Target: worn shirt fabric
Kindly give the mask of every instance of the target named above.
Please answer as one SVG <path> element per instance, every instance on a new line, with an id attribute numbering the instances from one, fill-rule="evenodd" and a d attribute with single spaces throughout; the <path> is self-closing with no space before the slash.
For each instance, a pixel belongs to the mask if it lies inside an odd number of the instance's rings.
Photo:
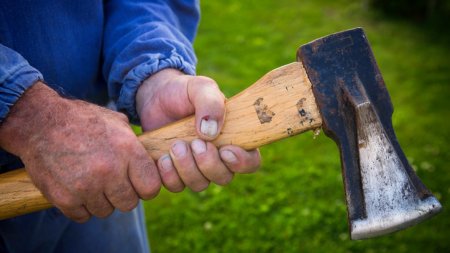
<path id="1" fill-rule="evenodd" d="M 65 95 L 98 103 L 105 103 L 108 98 L 117 102 L 118 109 L 127 112 L 133 119 L 137 119 L 134 96 L 140 83 L 150 75 L 164 68 L 176 68 L 188 74 L 195 74 L 196 58 L 191 44 L 196 32 L 199 12 L 196 0 L 111 0 L 107 1 L 95 0 L 61 0 L 57 1 L 3 0 L 0 4 L 0 76 L 0 122 L 8 115 L 9 109 L 32 82 L 43 77 L 47 83 Z"/>
<path id="2" fill-rule="evenodd" d="M 104 106 L 109 101 L 114 101 L 118 110 L 125 112 L 134 123 L 139 121 L 135 105 L 135 95 L 140 83 L 154 73 L 165 68 L 175 68 L 191 75 L 195 74 L 196 59 L 192 45 L 196 32 L 199 16 L 199 0 L 60 0 L 56 1 L 44 0 L 40 1 L 28 0 L 1 0 L 0 5 L 0 125 L 7 118 L 12 106 L 17 102 L 26 90 L 38 80 L 44 81 L 63 96 L 80 99 Z M 17 158 L 0 149 L 0 171 L 4 171 L 20 166 Z M 35 219 L 40 219 L 38 213 Z"/>
<path id="3" fill-rule="evenodd" d="M 135 95 L 140 84 L 153 73 L 165 68 L 175 68 L 191 75 L 195 74 L 196 59 L 192 45 L 196 32 L 199 16 L 199 0 L 76 0 L 41 1 L 25 0 L 1 0 L 0 5 L 0 124 L 5 120 L 11 108 L 28 88 L 38 80 L 43 80 L 50 86 L 64 96 L 81 99 L 103 105 L 109 100 L 115 101 L 118 110 L 127 113 L 133 122 L 139 121 L 135 105 Z M 0 150 L 0 164 L 4 172 L 11 162 L 11 157 Z"/>

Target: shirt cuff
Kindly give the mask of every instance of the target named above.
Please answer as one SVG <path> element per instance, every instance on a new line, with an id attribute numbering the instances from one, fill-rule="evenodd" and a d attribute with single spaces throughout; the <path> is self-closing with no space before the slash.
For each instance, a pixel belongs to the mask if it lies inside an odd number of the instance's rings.
<path id="1" fill-rule="evenodd" d="M 130 71 L 128 73 L 125 77 L 124 80 L 117 103 L 118 110 L 124 112 L 128 114 L 132 123 L 137 124 L 139 123 L 139 117 L 137 113 L 136 106 L 136 94 L 138 89 L 143 82 L 153 74 L 161 70 L 169 68 L 177 69 L 189 75 L 195 75 L 195 66 L 184 60 L 181 56 L 177 55 L 172 55 L 170 58 L 160 59 L 150 61 L 139 65 Z"/>
<path id="2" fill-rule="evenodd" d="M 29 65 L 24 63 L 19 65 L 1 78 L 0 83 L 0 124 L 5 120 L 9 113 L 12 107 L 20 98 L 26 90 L 39 80 L 43 80 L 42 74 L 34 68 Z"/>

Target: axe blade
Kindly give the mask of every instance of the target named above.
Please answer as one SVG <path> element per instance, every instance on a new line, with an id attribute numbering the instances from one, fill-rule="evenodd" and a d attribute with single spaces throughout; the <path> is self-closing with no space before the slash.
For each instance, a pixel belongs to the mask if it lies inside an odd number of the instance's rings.
<path id="1" fill-rule="evenodd" d="M 391 121 L 393 109 L 389 95 L 364 32 L 360 27 L 324 37 L 300 47 L 297 56 L 304 66 L 313 87 L 313 92 L 322 117 L 324 133 L 333 139 L 339 146 L 347 205 L 350 234 L 352 239 L 363 239 L 377 236 L 403 229 L 434 215 L 442 209 L 440 203 L 422 183 L 409 164 L 396 138 Z"/>

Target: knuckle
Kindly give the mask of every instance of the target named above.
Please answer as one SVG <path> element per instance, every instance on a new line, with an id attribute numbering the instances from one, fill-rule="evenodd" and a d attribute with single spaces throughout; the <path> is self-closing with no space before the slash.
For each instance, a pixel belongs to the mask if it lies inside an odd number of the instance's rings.
<path id="1" fill-rule="evenodd" d="M 214 174 L 214 173 L 219 165 L 220 167 L 222 163 L 217 153 L 218 152 L 211 151 L 209 151 L 213 149 L 208 144 L 208 151 L 204 153 L 198 155 L 194 155 L 195 159 L 195 162 L 200 171 L 204 174 Z"/>
<path id="2" fill-rule="evenodd" d="M 82 179 L 76 179 L 74 183 L 73 188 L 76 192 L 84 194 L 84 193 L 88 193 L 90 189 L 89 184 L 86 180 Z"/>
<path id="3" fill-rule="evenodd" d="M 72 220 L 78 223 L 84 223 L 88 221 L 91 217 L 91 215 L 82 208 L 80 207 L 79 209 L 75 210 L 70 210 L 66 211 L 62 210 L 63 214 Z"/>
<path id="4" fill-rule="evenodd" d="M 207 147 L 207 151 L 204 153 L 195 155 L 195 152 L 194 155 L 196 164 L 204 170 L 212 170 L 215 166 L 221 162 L 219 157 L 218 157 L 217 153 L 212 150 L 211 145 L 208 145 Z"/>
<path id="5" fill-rule="evenodd" d="M 132 141 L 132 138 L 127 138 L 129 137 L 122 136 L 121 138 L 118 138 L 115 140 L 115 144 L 122 152 L 127 150 L 131 150 L 135 143 L 136 142 Z"/>
<path id="6" fill-rule="evenodd" d="M 208 179 L 211 181 L 216 182 L 221 180 L 222 178 L 221 172 L 222 168 L 221 166 L 214 166 L 212 163 L 211 165 L 202 167 L 199 166 L 199 169 L 202 174 L 203 175 Z"/>
<path id="7" fill-rule="evenodd" d="M 114 210 L 114 209 L 105 199 L 97 201 L 96 201 L 87 206 L 90 213 L 95 216 L 100 218 L 104 218 L 110 215 Z"/>
<path id="8" fill-rule="evenodd" d="M 259 153 L 256 153 L 256 155 L 251 154 L 250 156 L 245 159 L 240 163 L 229 167 L 231 171 L 240 173 L 244 174 L 249 173 L 253 173 L 259 170 L 261 163 L 261 161 Z"/>
<path id="9" fill-rule="evenodd" d="M 173 184 L 170 185 L 168 184 L 164 186 L 166 187 L 168 191 L 175 193 L 178 193 L 183 191 L 185 187 L 184 184 L 179 183 Z"/>
<path id="10" fill-rule="evenodd" d="M 224 175 L 223 175 L 216 180 L 214 182 L 219 185 L 223 186 L 229 184 L 232 180 L 234 176 L 232 173 L 228 173 Z"/>
<path id="11" fill-rule="evenodd" d="M 91 169 L 92 169 L 92 173 L 94 173 L 93 178 L 103 178 L 107 176 L 113 171 L 114 165 L 111 161 L 112 160 L 108 159 L 106 157 L 104 158 L 99 158 L 94 162 L 93 163 Z"/>
<path id="12" fill-rule="evenodd" d="M 195 167 L 196 169 L 196 165 L 195 163 L 190 157 L 186 155 L 187 156 L 179 158 L 181 157 L 172 156 L 172 161 L 173 159 L 175 169 L 179 172 L 177 173 L 186 174 L 188 173 L 188 171 L 194 170 Z"/>
<path id="13" fill-rule="evenodd" d="M 198 192 L 202 191 L 208 187 L 210 183 L 208 179 L 203 176 L 200 171 L 199 171 L 195 168 L 191 168 L 187 170 L 186 170 L 183 177 L 181 174 L 181 178 L 184 184 L 194 192 Z"/>
<path id="14" fill-rule="evenodd" d="M 103 218 L 105 218 L 112 214 L 112 212 L 115 210 L 112 208 L 107 207 L 109 208 L 103 208 L 98 210 L 97 212 L 93 213 L 96 217 Z"/>
<path id="15" fill-rule="evenodd" d="M 196 183 L 191 185 L 190 188 L 192 191 L 196 192 L 200 192 L 204 190 L 209 186 L 209 182 L 207 181 L 203 182 L 196 182 Z"/>
<path id="16" fill-rule="evenodd" d="M 208 175 L 209 175 L 213 174 L 214 170 L 215 167 L 213 162 L 212 162 L 207 159 L 195 159 L 198 169 L 202 174 L 209 178 Z"/>
<path id="17" fill-rule="evenodd" d="M 205 76 L 197 76 L 196 78 L 200 84 L 201 83 L 203 85 L 210 85 L 215 87 L 218 88 L 218 83 L 217 85 L 216 81 L 209 77 Z"/>
<path id="18" fill-rule="evenodd" d="M 160 180 L 159 180 L 147 185 L 143 190 L 139 192 L 139 195 L 142 199 L 147 200 L 152 199 L 158 195 L 160 191 L 162 185 Z"/>
<path id="19" fill-rule="evenodd" d="M 119 207 L 117 207 L 120 211 L 124 212 L 128 212 L 131 211 L 136 208 L 139 202 L 139 200 L 137 197 L 126 201 Z"/>
<path id="20" fill-rule="evenodd" d="M 121 120 L 127 123 L 129 123 L 129 120 L 127 116 L 123 113 L 118 112 L 114 112 L 117 117 Z"/>
<path id="21" fill-rule="evenodd" d="M 54 205 L 61 209 L 73 209 L 79 205 L 78 201 L 73 197 L 69 195 L 63 195 L 53 199 Z"/>
<path id="22" fill-rule="evenodd" d="M 124 187 L 117 187 L 110 193 L 112 194 L 107 194 L 109 200 L 112 205 L 118 209 L 123 212 L 131 211 L 132 210 L 137 206 L 139 199 L 137 193 L 133 190 L 131 186 L 128 186 Z"/>
<path id="23" fill-rule="evenodd" d="M 200 89 L 204 91 L 202 92 L 211 93 L 209 92 L 220 94 L 222 99 L 226 99 L 225 98 L 224 94 L 220 91 L 219 84 L 218 86 L 217 82 L 210 78 L 205 76 L 194 76 L 196 77 L 190 79 L 188 83 L 188 88 L 189 86 L 196 90 Z"/>
<path id="24" fill-rule="evenodd" d="M 163 183 L 166 189 L 174 193 L 180 192 L 184 190 L 185 186 L 184 184 L 176 173 L 171 173 L 173 174 L 166 174 L 166 175 L 162 177 Z"/>
<path id="25" fill-rule="evenodd" d="M 252 164 L 248 164 L 239 169 L 239 172 L 242 173 L 253 173 L 259 170 L 260 165 L 258 164 L 260 163 L 256 163 Z"/>

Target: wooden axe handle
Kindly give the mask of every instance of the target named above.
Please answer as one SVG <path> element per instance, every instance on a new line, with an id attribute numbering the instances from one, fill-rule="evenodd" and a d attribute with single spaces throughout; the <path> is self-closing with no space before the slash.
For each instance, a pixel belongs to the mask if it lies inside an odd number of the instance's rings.
<path id="1" fill-rule="evenodd" d="M 226 119 L 220 135 L 212 142 L 218 147 L 228 144 L 237 145 L 248 150 L 257 148 L 266 144 L 309 130 L 320 128 L 322 123 L 321 117 L 313 96 L 311 84 L 301 63 L 295 62 L 271 71 L 245 90 L 226 101 Z M 0 175 L 0 220 L 52 207 L 51 205 L 34 185 L 24 169 L 20 169 Z M 154 131 L 142 134 L 138 137 L 145 147 L 151 157 L 155 160 L 167 153 L 174 140 L 181 139 L 189 142 L 197 138 L 194 117 L 191 116 Z"/>

